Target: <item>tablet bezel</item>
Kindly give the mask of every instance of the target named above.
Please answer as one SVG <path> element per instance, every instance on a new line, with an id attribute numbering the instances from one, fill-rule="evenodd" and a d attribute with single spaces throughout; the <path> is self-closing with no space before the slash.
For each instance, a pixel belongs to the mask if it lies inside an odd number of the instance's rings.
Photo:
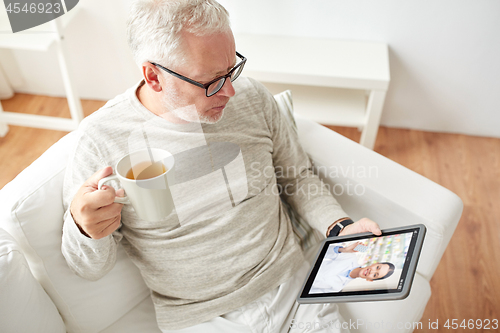
<path id="1" fill-rule="evenodd" d="M 328 238 L 323 241 L 315 258 L 314 263 L 310 269 L 297 297 L 297 302 L 305 304 L 324 303 L 351 302 L 393 300 L 402 299 L 406 298 L 409 294 L 425 237 L 426 229 L 425 225 L 421 224 L 413 225 L 382 230 L 382 236 L 377 236 L 371 233 L 364 233 Z M 323 258 L 330 244 L 335 243 L 359 240 L 368 238 L 388 236 L 393 234 L 413 232 L 414 231 L 418 232 L 414 245 L 409 247 L 406 261 L 410 260 L 409 265 L 405 263 L 401 277 L 405 283 L 400 289 L 366 290 L 364 291 L 316 294 L 308 294 L 321 264 Z"/>

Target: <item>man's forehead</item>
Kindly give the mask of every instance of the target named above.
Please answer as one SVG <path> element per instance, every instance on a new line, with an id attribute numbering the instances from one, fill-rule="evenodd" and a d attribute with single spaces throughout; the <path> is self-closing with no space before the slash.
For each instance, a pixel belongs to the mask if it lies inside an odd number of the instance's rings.
<path id="1" fill-rule="evenodd" d="M 227 68 L 214 73 L 209 73 L 214 75 L 217 76 L 227 74 L 236 64 L 236 56 L 235 54 L 235 58 L 232 64 Z"/>
<path id="2" fill-rule="evenodd" d="M 198 62 L 197 66 L 189 67 L 188 68 L 192 73 L 194 75 L 200 78 L 208 79 L 213 78 L 227 74 L 236 64 L 236 54 L 234 57 L 230 58 L 225 57 L 225 59 L 219 59 L 216 61 L 206 61 Z"/>
<path id="3" fill-rule="evenodd" d="M 197 36 L 187 33 L 183 34 L 186 59 L 184 68 L 194 75 L 200 77 L 224 75 L 235 66 L 237 61 L 234 38 L 230 32 L 204 36 Z"/>

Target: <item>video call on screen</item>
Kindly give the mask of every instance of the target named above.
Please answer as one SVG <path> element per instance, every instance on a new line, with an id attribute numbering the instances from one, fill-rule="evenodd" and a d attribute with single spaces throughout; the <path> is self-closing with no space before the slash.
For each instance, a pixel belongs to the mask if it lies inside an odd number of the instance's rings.
<path id="1" fill-rule="evenodd" d="M 346 242 L 330 243 L 310 288 L 309 294 L 336 293 L 388 289 L 402 289 L 402 275 L 414 233 L 412 230 L 411 232 L 395 234 L 379 237 L 374 237 Z M 352 277 L 351 271 L 376 273 L 378 268 L 378 279 L 369 280 L 369 276 L 358 276 Z M 354 243 L 360 243 L 354 247 L 356 251 L 347 253 L 339 251 L 339 248 L 347 248 Z M 392 267 L 386 263 L 392 263 Z M 392 269 L 392 273 L 387 272 Z"/>

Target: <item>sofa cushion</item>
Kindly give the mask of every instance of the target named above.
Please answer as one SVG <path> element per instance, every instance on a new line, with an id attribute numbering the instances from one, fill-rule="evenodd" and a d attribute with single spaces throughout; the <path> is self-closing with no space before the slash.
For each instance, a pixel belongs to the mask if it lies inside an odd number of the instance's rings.
<path id="1" fill-rule="evenodd" d="M 32 275 L 27 262 L 20 247 L 16 242 L 13 237 L 4 230 L 0 228 L 0 324 L 2 332 L 28 332 L 51 333 L 66 332 L 65 326 L 54 304 L 41 286 Z"/>
<path id="2" fill-rule="evenodd" d="M 290 90 L 286 90 L 282 92 L 273 96 L 277 104 L 280 111 L 284 114 L 286 119 L 294 130 L 296 133 L 297 131 L 297 127 L 294 116 L 293 102 L 292 98 L 292 94 Z"/>
<path id="3" fill-rule="evenodd" d="M 150 296 L 148 297 L 116 322 L 99 333 L 122 333 L 126 332 L 143 333 L 162 333 L 157 324 L 155 311 L 153 302 Z"/>
<path id="4" fill-rule="evenodd" d="M 70 133 L 53 146 L 0 191 L 0 200 L 2 204 L 0 211 L 0 226 L 6 230 L 17 240 L 25 255 L 33 274 L 49 295 L 59 310 L 69 332 L 98 332 L 112 324 L 142 301 L 145 297 L 149 297 L 149 292 L 138 270 L 120 246 L 115 267 L 103 278 L 94 282 L 77 277 L 69 268 L 61 252 L 61 243 L 63 218 L 62 187 L 66 161 L 76 133 Z"/>

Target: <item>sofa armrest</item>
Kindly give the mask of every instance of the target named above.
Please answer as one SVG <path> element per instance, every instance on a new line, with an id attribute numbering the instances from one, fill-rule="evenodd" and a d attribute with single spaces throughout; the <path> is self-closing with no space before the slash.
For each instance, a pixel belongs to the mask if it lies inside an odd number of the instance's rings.
<path id="1" fill-rule="evenodd" d="M 17 242 L 8 232 L 0 227 L 0 326 L 2 332 L 29 332 L 52 333 L 62 333 L 67 331 L 62 319 L 55 305 L 40 284 L 34 277 L 26 260 L 20 245 Z"/>
<path id="2" fill-rule="evenodd" d="M 122 246 L 118 247 L 117 260 L 113 269 L 105 276 L 97 281 L 86 280 L 74 274 L 69 268 L 61 251 L 64 209 L 63 204 L 63 185 L 67 160 L 78 137 L 78 132 L 75 131 L 63 137 L 0 191 L 0 226 L 12 235 L 23 252 L 33 275 L 49 296 L 64 320 L 68 332 L 98 332 L 111 325 L 151 294 L 138 269 L 126 254 Z M 24 332 L 34 332 L 37 330 L 18 330 Z"/>
<path id="3" fill-rule="evenodd" d="M 428 280 L 431 278 L 459 221 L 463 208 L 463 204 L 460 198 L 449 190 L 381 155 L 356 143 L 329 129 L 296 114 L 299 137 L 302 145 L 313 162 L 316 171 L 349 215 L 355 219 L 368 217 L 377 222 L 383 228 L 387 228 L 421 223 L 427 226 L 427 234 L 417 271 Z"/>

